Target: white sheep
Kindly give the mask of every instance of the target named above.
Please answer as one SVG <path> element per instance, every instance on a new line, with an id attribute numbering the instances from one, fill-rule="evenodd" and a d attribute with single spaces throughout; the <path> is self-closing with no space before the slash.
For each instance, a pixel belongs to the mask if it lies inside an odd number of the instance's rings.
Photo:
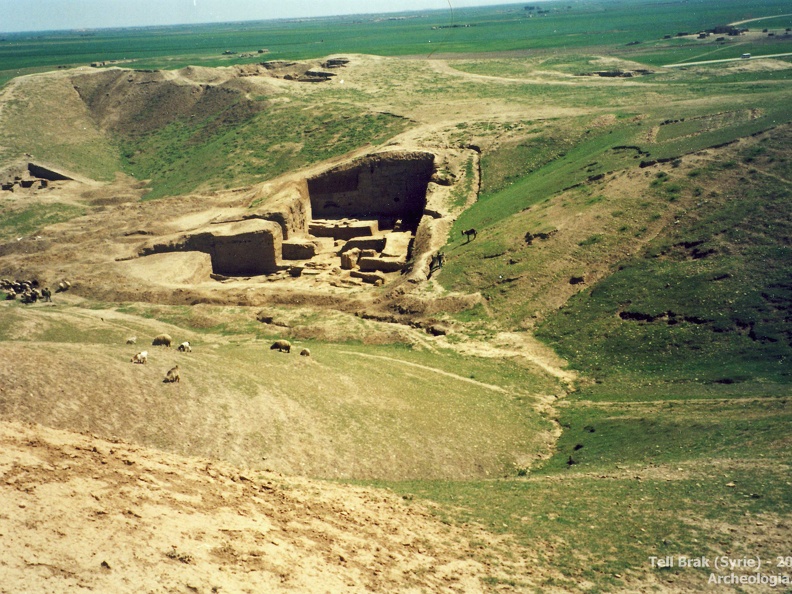
<path id="1" fill-rule="evenodd" d="M 145 364 L 147 361 L 147 351 L 142 351 L 137 353 L 132 357 L 131 361 L 132 363 Z"/>
<path id="2" fill-rule="evenodd" d="M 191 346 L 189 341 L 185 341 L 178 346 L 178 351 L 185 352 L 192 352 Z"/>

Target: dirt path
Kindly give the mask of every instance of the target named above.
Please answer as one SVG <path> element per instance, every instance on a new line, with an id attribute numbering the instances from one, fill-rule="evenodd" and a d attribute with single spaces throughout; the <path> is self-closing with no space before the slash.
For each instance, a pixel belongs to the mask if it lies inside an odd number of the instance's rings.
<path id="1" fill-rule="evenodd" d="M 438 73 L 463 78 L 472 81 L 506 84 L 530 84 L 553 85 L 582 86 L 594 86 L 613 85 L 613 79 L 594 77 L 584 77 L 557 72 L 550 72 L 544 71 L 547 75 L 555 78 L 540 78 L 534 77 L 514 78 L 471 73 L 456 69 L 444 60 L 430 60 L 426 62 Z M 619 79 L 619 84 L 630 86 L 656 86 L 652 83 L 641 82 L 631 79 Z"/>
<path id="2" fill-rule="evenodd" d="M 491 75 L 485 75 L 466 72 L 455 68 L 449 64 L 447 60 L 428 60 L 427 62 L 436 72 L 452 76 L 459 77 L 474 81 L 478 81 L 495 82 L 505 84 L 521 84 L 530 83 L 534 84 L 549 83 L 568 84 L 570 81 L 549 81 L 537 78 L 514 78 Z M 570 76 L 568 75 L 558 75 L 561 76 Z"/>
<path id="3" fill-rule="evenodd" d="M 461 381 L 473 384 L 483 388 L 503 393 L 509 392 L 500 386 L 489 384 L 432 367 L 402 360 L 397 358 L 377 355 L 373 355 L 350 351 L 339 351 L 342 353 L 367 358 L 384 360 L 394 362 L 408 366 L 429 371 Z"/>
<path id="4" fill-rule="evenodd" d="M 434 351 L 438 348 L 453 350 L 466 356 L 507 359 L 512 358 L 522 358 L 532 363 L 551 376 L 569 385 L 573 383 L 578 377 L 574 371 L 566 369 L 567 363 L 552 350 L 527 333 L 505 332 L 498 333 L 492 340 L 487 342 L 468 339 L 462 342 L 452 342 L 442 336 L 433 339 L 425 337 L 422 332 L 416 331 L 414 338 L 416 342 Z M 427 370 L 496 391 L 507 392 L 503 388 L 435 368 L 394 358 L 347 351 L 342 352 L 370 358 L 384 359 Z"/>
<path id="5" fill-rule="evenodd" d="M 544 345 L 528 333 L 501 332 L 496 335 L 491 342 L 475 341 L 467 341 L 460 343 L 451 343 L 444 340 L 444 346 L 455 350 L 466 355 L 494 358 L 506 358 L 521 357 L 534 364 L 550 375 L 564 382 L 573 383 L 577 378 L 577 374 L 573 371 L 566 369 L 566 362 L 548 347 Z"/>
<path id="6" fill-rule="evenodd" d="M 774 179 L 780 182 L 788 185 L 792 185 L 792 181 L 776 174 L 757 168 L 753 163 L 749 166 L 743 163 L 739 163 L 743 169 L 747 170 L 752 169 L 757 171 L 761 174 Z"/>
<path id="7" fill-rule="evenodd" d="M 792 16 L 792 12 L 787 14 L 784 14 L 760 17 L 737 21 L 728 24 L 734 26 L 746 23 L 783 17 Z"/>
<path id="8" fill-rule="evenodd" d="M 669 64 L 662 66 L 664 68 L 670 68 L 691 66 L 730 62 L 736 62 L 745 61 L 748 59 L 739 57 L 737 58 L 733 58 L 712 60 Z M 753 56 L 750 60 L 765 59 L 782 57 L 786 57 L 792 55 L 792 51 L 791 52 L 783 53 L 764 55 Z"/>

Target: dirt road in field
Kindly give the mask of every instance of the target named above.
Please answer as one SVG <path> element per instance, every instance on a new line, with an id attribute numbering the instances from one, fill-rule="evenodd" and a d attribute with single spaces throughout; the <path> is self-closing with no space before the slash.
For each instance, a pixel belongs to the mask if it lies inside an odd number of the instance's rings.
<path id="1" fill-rule="evenodd" d="M 788 52 L 786 53 L 771 54 L 765 55 L 753 56 L 750 58 L 734 58 L 711 60 L 670 64 L 662 66 L 664 68 L 671 68 L 691 66 L 710 64 L 733 62 L 737 62 L 749 60 L 766 59 L 791 56 L 792 52 Z"/>

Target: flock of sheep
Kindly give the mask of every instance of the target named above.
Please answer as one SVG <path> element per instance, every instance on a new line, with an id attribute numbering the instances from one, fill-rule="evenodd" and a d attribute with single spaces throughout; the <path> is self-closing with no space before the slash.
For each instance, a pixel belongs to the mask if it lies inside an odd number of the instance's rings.
<path id="1" fill-rule="evenodd" d="M 13 281 L 4 277 L 0 282 L 0 290 L 6 291 L 6 299 L 11 300 L 19 298 L 23 303 L 34 303 L 39 300 L 50 302 L 52 293 L 48 287 L 40 289 L 38 280 Z M 160 334 L 153 339 L 152 346 L 172 347 L 173 341 L 169 334 Z M 274 342 L 269 349 L 290 354 L 292 346 L 289 341 L 281 339 Z M 166 372 L 164 383 L 175 383 L 180 382 L 179 366 L 177 365 Z M 146 364 L 148 360 L 148 351 L 139 351 L 133 355 L 129 362 L 136 364 Z M 184 341 L 177 347 L 178 351 L 188 353 L 192 352 L 190 341 Z M 67 291 L 71 286 L 70 281 L 63 280 L 57 285 L 56 292 Z M 303 348 L 299 355 L 308 357 L 311 353 L 308 348 Z M 129 337 L 125 343 L 134 345 L 137 341 L 137 337 Z"/>
<path id="2" fill-rule="evenodd" d="M 169 334 L 160 334 L 153 339 L 152 346 L 162 346 L 170 348 L 174 342 Z M 163 381 L 165 383 L 173 383 L 180 382 L 180 377 L 179 366 L 175 365 L 174 367 L 168 370 Z M 283 352 L 290 353 L 292 345 L 288 340 L 279 339 L 269 349 Z M 148 351 L 139 351 L 132 356 L 130 363 L 143 364 L 147 363 L 148 357 Z M 190 341 L 184 341 L 177 347 L 178 351 L 188 353 L 192 352 Z M 131 337 L 126 340 L 127 344 L 136 344 L 138 337 Z M 310 356 L 310 352 L 308 348 L 303 348 L 300 353 L 301 356 Z"/>
<path id="3" fill-rule="evenodd" d="M 173 383 L 180 382 L 179 366 L 177 365 L 167 371 L 163 382 L 167 383 Z M 153 339 L 152 346 L 160 346 L 171 347 L 173 341 L 169 334 L 160 334 Z M 145 364 L 148 360 L 148 351 L 139 351 L 131 358 L 130 362 L 138 364 Z M 189 341 L 184 341 L 177 347 L 180 352 L 193 352 Z M 135 344 L 137 340 L 136 336 L 127 339 L 127 344 Z"/>
<path id="4" fill-rule="evenodd" d="M 18 299 L 23 303 L 27 304 L 34 303 L 40 300 L 44 302 L 51 302 L 52 292 L 49 287 L 39 288 L 39 283 L 37 279 L 29 280 L 12 280 L 4 278 L 0 280 L 0 289 L 6 292 L 6 300 L 13 300 Z M 72 285 L 68 281 L 64 280 L 59 282 L 55 292 L 67 291 Z"/>

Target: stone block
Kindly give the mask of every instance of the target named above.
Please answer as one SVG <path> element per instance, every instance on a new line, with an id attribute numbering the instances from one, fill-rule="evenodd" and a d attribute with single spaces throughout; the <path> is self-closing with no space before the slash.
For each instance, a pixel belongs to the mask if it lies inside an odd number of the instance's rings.
<path id="1" fill-rule="evenodd" d="M 406 261 L 411 240 L 412 240 L 412 234 L 408 232 L 393 232 L 386 235 L 386 241 L 384 249 L 382 251 L 382 256 L 385 257 L 400 258 Z"/>
<path id="2" fill-rule="evenodd" d="M 354 238 L 346 242 L 341 251 L 344 252 L 352 249 L 365 250 L 372 250 L 376 253 L 378 253 L 384 249 L 385 245 L 385 238 L 381 237 L 374 237 L 370 238 Z"/>
<path id="3" fill-rule="evenodd" d="M 369 237 L 374 235 L 379 232 L 377 220 L 372 221 L 322 220 L 315 220 L 309 224 L 309 234 L 318 237 L 331 237 L 335 239 L 342 239 L 347 240 L 359 237 Z"/>
<path id="4" fill-rule="evenodd" d="M 400 259 L 392 258 L 361 257 L 358 262 L 361 271 L 378 271 L 387 273 L 401 271 L 404 267 L 404 261 Z"/>
<path id="5" fill-rule="evenodd" d="M 360 251 L 356 248 L 345 252 L 341 253 L 341 268 L 347 270 L 352 270 L 357 267 Z"/>
<path id="6" fill-rule="evenodd" d="M 377 272 L 365 272 L 357 270 L 353 270 L 350 274 L 352 277 L 359 278 L 364 282 L 372 284 L 380 283 L 380 284 L 384 283 L 385 278 L 381 273 Z"/>
<path id="7" fill-rule="evenodd" d="M 317 253 L 317 244 L 309 240 L 299 239 L 291 239 L 282 242 L 282 258 L 285 260 L 307 260 L 313 258 Z"/>

